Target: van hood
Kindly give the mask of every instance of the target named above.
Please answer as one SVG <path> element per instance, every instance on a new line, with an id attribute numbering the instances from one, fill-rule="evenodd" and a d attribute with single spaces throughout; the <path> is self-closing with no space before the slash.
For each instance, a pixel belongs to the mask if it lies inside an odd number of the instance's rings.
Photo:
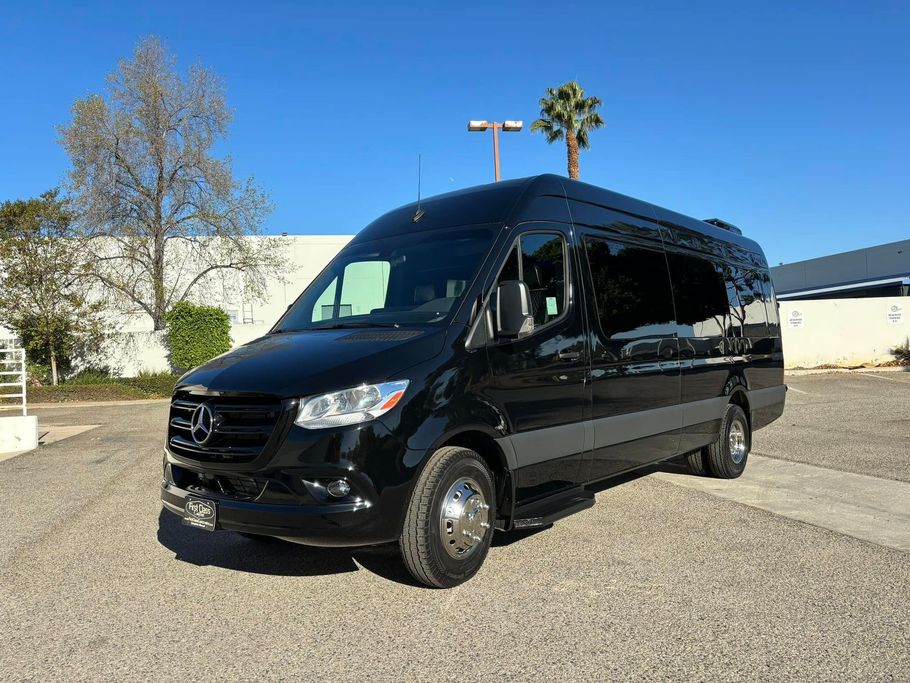
<path id="1" fill-rule="evenodd" d="M 365 328 L 361 329 L 313 330 L 266 335 L 234 349 L 194 369 L 185 375 L 177 385 L 182 389 L 199 389 L 215 392 L 267 394 L 284 398 L 305 396 L 394 378 L 402 370 L 429 359 L 441 352 L 445 339 L 445 329 L 406 329 Z"/>

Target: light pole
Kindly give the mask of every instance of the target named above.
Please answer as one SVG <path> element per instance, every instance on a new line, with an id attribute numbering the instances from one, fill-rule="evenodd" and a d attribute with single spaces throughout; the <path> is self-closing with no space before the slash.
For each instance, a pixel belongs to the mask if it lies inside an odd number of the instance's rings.
<path id="1" fill-rule="evenodd" d="M 473 132 L 482 132 L 492 128 L 493 134 L 494 168 L 494 178 L 497 183 L 500 179 L 499 148 L 498 133 L 500 129 L 506 132 L 517 132 L 521 131 L 523 125 L 523 121 L 506 121 L 502 123 L 494 122 L 471 120 L 468 125 L 468 131 Z"/>

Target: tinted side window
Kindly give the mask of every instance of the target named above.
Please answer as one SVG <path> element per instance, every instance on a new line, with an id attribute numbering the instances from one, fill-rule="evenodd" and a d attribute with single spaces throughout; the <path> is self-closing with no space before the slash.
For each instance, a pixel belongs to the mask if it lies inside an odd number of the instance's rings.
<path id="1" fill-rule="evenodd" d="M 590 270 L 598 316 L 602 333 L 609 339 L 624 339 L 654 335 L 664 335 L 673 324 L 674 318 L 669 279 L 664 254 L 659 251 L 631 245 L 626 245 L 585 235 L 584 242 Z"/>
<path id="2" fill-rule="evenodd" d="M 498 279 L 498 282 L 521 279 L 521 270 L 519 262 L 519 252 L 517 247 L 513 247 L 508 256 Z"/>
<path id="3" fill-rule="evenodd" d="M 768 330 L 760 276 L 758 272 L 748 269 L 736 268 L 737 276 L 735 282 L 742 308 L 744 333 L 745 337 L 763 337 L 768 334 Z"/>
<path id="4" fill-rule="evenodd" d="M 743 337 L 743 331 L 742 325 L 745 315 L 737 292 L 736 277 L 736 268 L 731 264 L 727 263 L 715 262 L 715 268 L 724 280 L 728 303 L 728 307 L 724 322 L 724 334 L 728 337 Z"/>
<path id="5" fill-rule="evenodd" d="M 723 337 L 730 309 L 725 284 L 721 274 L 710 260 L 694 255 L 670 252 L 668 256 L 673 283 L 673 291 L 680 337 Z"/>
<path id="6" fill-rule="evenodd" d="M 546 234 L 523 235 L 520 242 L 522 256 L 521 260 L 522 278 L 529 288 L 531 296 L 532 311 L 536 327 L 543 325 L 558 317 L 564 312 L 566 287 L 565 278 L 565 251 L 563 239 L 560 235 Z"/>
<path id="7" fill-rule="evenodd" d="M 529 289 L 531 300 L 532 315 L 537 329 L 561 316 L 566 306 L 566 269 L 565 244 L 561 235 L 550 233 L 531 233 L 520 237 L 517 247 L 513 248 L 508 257 L 498 278 L 497 283 L 509 280 L 523 280 Z"/>
<path id="8" fill-rule="evenodd" d="M 779 325 L 779 313 L 776 298 L 773 293 L 773 289 L 769 272 L 765 271 L 760 274 L 760 281 L 768 326 L 769 335 L 774 337 L 779 336 L 780 332 Z"/>

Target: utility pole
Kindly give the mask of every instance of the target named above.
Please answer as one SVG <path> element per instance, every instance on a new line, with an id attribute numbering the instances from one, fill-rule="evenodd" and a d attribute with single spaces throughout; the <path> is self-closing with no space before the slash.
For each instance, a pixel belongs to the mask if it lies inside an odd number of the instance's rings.
<path id="1" fill-rule="evenodd" d="M 492 128 L 493 134 L 494 174 L 494 181 L 499 183 L 500 177 L 499 144 L 498 134 L 500 130 L 507 132 L 520 132 L 523 126 L 523 121 L 514 121 L 494 122 L 471 120 L 468 125 L 468 132 L 482 132 Z"/>

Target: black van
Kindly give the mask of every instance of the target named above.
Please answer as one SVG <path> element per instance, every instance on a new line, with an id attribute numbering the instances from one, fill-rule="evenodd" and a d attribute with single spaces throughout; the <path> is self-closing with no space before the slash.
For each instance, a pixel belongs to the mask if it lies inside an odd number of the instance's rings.
<path id="1" fill-rule="evenodd" d="M 763 250 L 733 226 L 718 220 L 700 221 L 612 192 L 550 174 L 463 190 L 393 210 L 366 227 L 330 263 L 267 334 L 191 371 L 180 380 L 171 403 L 161 493 L 164 506 L 194 527 L 235 531 L 252 538 L 273 537 L 319 546 L 361 546 L 396 542 L 410 574 L 428 586 L 451 587 L 475 575 L 484 560 L 494 531 L 538 527 L 592 506 L 594 482 L 670 458 L 684 458 L 694 473 L 733 479 L 745 469 L 753 432 L 782 415 L 786 392 L 777 306 Z"/>

